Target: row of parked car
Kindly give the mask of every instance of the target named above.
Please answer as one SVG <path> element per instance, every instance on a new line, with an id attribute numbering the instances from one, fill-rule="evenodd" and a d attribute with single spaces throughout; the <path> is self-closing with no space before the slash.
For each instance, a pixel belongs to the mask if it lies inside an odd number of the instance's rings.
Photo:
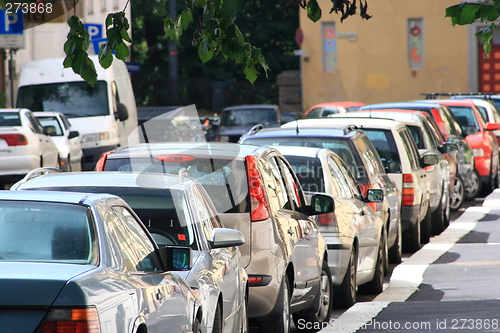
<path id="1" fill-rule="evenodd" d="M 454 100 L 458 105 L 456 114 L 450 100 L 426 101 L 360 107 L 320 118 L 302 119 L 271 128 L 258 124 L 239 137 L 239 143 L 205 142 L 177 142 L 142 144 L 118 148 L 102 155 L 93 172 L 58 173 L 54 168 L 35 169 L 0 195 L 0 269 L 0 280 L 7 283 L 10 297 L 0 299 L 0 305 L 16 316 L 0 317 L 0 325 L 18 332 L 48 331 L 56 327 L 91 327 L 96 331 L 142 332 L 146 331 L 247 332 L 249 326 L 257 326 L 264 332 L 289 332 L 292 318 L 297 329 L 318 330 L 329 320 L 332 307 L 346 308 L 354 304 L 358 293 L 381 293 L 388 264 L 401 262 L 403 252 L 413 252 L 447 227 L 451 210 L 457 210 L 463 201 L 492 190 L 498 183 L 498 141 L 475 136 L 494 134 L 500 127 L 497 122 L 487 121 L 471 100 Z M 35 278 L 31 272 L 44 272 Z"/>
<path id="2" fill-rule="evenodd" d="M 14 109 L 13 108 L 0 109 L 0 185 L 4 185 L 20 179 L 31 170 L 38 167 L 52 167 L 59 168 L 64 171 L 80 171 L 82 167 L 83 154 L 80 143 L 80 135 L 78 131 L 73 130 L 69 121 L 64 114 L 57 112 L 33 112 L 27 109 L 20 108 Z"/>

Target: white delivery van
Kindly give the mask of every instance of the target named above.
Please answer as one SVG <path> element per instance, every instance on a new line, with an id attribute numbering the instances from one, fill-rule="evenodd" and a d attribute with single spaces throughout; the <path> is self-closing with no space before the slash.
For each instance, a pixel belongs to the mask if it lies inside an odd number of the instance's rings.
<path id="1" fill-rule="evenodd" d="M 96 56 L 90 56 L 96 67 L 98 79 L 94 86 L 87 83 L 70 68 L 63 68 L 64 57 L 26 62 L 22 66 L 19 78 L 16 106 L 30 109 L 35 112 L 44 111 L 54 111 L 63 113 L 69 118 L 74 129 L 80 133 L 82 150 L 84 155 L 83 170 L 93 170 L 95 165 L 102 153 L 113 149 L 119 146 L 128 144 L 129 135 L 138 125 L 136 105 L 130 77 L 125 64 L 121 61 L 115 58 L 111 66 L 106 70 L 101 67 Z"/>

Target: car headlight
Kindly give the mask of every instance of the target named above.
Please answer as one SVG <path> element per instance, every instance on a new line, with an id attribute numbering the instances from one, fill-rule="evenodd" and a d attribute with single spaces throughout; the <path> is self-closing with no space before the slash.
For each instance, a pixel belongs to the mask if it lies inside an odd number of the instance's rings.
<path id="1" fill-rule="evenodd" d="M 473 155 L 476 157 L 480 157 L 484 156 L 484 150 L 481 148 L 475 148 L 477 149 L 472 149 Z"/>
<path id="2" fill-rule="evenodd" d="M 82 138 L 81 143 L 96 141 L 104 140 L 109 139 L 109 134 L 108 132 L 105 132 L 101 133 L 95 133 L 83 135 Z"/>

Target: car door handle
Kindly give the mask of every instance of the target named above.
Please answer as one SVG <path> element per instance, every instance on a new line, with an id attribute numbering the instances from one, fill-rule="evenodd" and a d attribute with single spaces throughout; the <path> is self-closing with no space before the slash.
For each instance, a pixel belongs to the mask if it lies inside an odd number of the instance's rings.
<path id="1" fill-rule="evenodd" d="M 288 232 L 287 230 L 288 234 L 293 235 L 294 233 L 293 229 L 290 227 L 289 226 Z"/>
<path id="2" fill-rule="evenodd" d="M 158 301 L 160 301 L 164 299 L 164 296 L 160 290 L 158 290 L 156 294 L 156 297 Z"/>
<path id="3" fill-rule="evenodd" d="M 425 178 L 426 176 L 427 175 L 423 174 L 422 173 L 421 178 Z"/>

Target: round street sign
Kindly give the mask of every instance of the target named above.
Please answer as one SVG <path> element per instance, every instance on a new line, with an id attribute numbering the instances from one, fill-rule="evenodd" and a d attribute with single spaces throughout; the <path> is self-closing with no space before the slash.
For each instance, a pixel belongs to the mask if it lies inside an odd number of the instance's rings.
<path id="1" fill-rule="evenodd" d="M 299 47 L 302 46 L 302 45 L 304 41 L 304 33 L 302 29 L 302 28 L 299 27 L 296 31 L 295 38 L 296 42 Z"/>

